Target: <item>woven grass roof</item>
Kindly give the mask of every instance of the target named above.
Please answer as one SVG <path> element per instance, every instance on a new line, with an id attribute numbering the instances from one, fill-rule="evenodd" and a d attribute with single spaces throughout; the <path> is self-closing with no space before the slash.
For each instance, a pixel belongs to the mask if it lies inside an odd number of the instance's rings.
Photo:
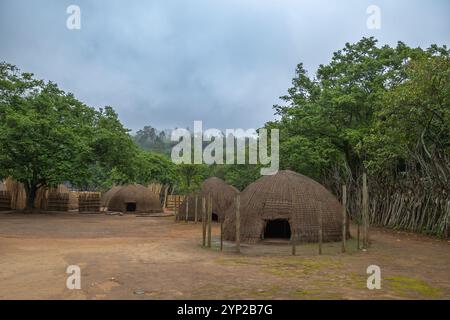
<path id="1" fill-rule="evenodd" d="M 129 185 L 123 186 L 113 194 L 108 204 L 108 210 L 113 211 L 122 212 L 127 213 L 127 204 L 134 203 L 136 207 L 134 213 L 158 213 L 163 212 L 160 201 L 157 195 L 142 185 L 137 184 L 135 185 Z"/>
<path id="2" fill-rule="evenodd" d="M 240 192 L 234 187 L 228 184 L 221 179 L 216 177 L 211 177 L 204 181 L 201 186 L 201 190 L 198 196 L 197 204 L 198 208 L 198 221 L 201 221 L 202 213 L 202 197 L 207 197 L 211 193 L 213 204 L 213 213 L 217 215 L 219 222 L 224 221 L 228 207 L 233 206 L 235 195 Z M 190 195 L 188 198 L 189 203 L 188 208 L 188 220 L 193 221 L 195 217 L 195 195 Z M 180 208 L 179 214 L 177 217 L 178 220 L 185 220 L 186 216 L 186 200 L 184 200 Z"/>
<path id="3" fill-rule="evenodd" d="M 342 206 L 332 193 L 319 183 L 310 178 L 295 172 L 287 170 L 281 171 L 272 176 L 264 176 L 248 186 L 241 194 L 240 210 L 241 218 L 241 240 L 247 242 L 257 242 L 263 238 L 267 221 L 281 219 L 286 219 L 289 223 L 292 237 L 300 242 L 318 242 L 319 219 L 318 219 L 319 209 L 322 215 L 323 235 L 324 241 L 336 241 L 342 238 Z M 224 239 L 235 241 L 235 209 L 233 207 L 228 209 L 224 226 Z"/>

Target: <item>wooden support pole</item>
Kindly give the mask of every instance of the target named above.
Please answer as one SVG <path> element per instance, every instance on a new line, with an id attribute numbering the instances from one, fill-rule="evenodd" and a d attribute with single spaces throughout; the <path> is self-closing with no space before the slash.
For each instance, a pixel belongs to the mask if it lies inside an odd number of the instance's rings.
<path id="1" fill-rule="evenodd" d="M 174 197 L 174 211 L 175 221 L 177 220 L 178 214 L 178 197 L 176 194 Z"/>
<path id="2" fill-rule="evenodd" d="M 357 250 L 360 250 L 360 223 L 361 222 L 357 221 Z"/>
<path id="3" fill-rule="evenodd" d="M 240 253 L 240 210 L 240 195 L 238 194 L 235 199 L 236 213 L 236 223 L 235 221 L 236 229 L 235 239 L 236 245 L 236 252 L 239 253 Z"/>
<path id="4" fill-rule="evenodd" d="M 322 204 L 319 200 L 318 220 L 318 224 L 319 228 L 318 230 L 319 250 L 319 255 L 323 254 L 322 253 L 323 232 L 323 228 L 322 213 Z"/>
<path id="5" fill-rule="evenodd" d="M 295 256 L 296 254 L 296 244 L 295 233 L 292 233 L 291 241 L 292 247 L 292 255 Z"/>
<path id="6" fill-rule="evenodd" d="M 199 222 L 198 221 L 198 195 L 195 195 L 195 211 L 194 216 L 195 214 L 194 219 L 195 223 Z"/>
<path id="7" fill-rule="evenodd" d="M 220 225 L 220 251 L 223 251 L 223 222 L 221 222 Z"/>
<path id="8" fill-rule="evenodd" d="M 363 215 L 363 248 L 367 250 L 369 243 L 369 238 L 368 234 L 369 222 L 368 194 L 367 181 L 367 175 L 364 171 L 363 176 L 363 182 L 362 197 L 363 205 L 362 203 Z"/>
<path id="9" fill-rule="evenodd" d="M 185 222 L 188 222 L 189 210 L 189 195 L 186 195 L 185 199 L 186 203 L 186 207 Z"/>
<path id="10" fill-rule="evenodd" d="M 347 189 L 346 185 L 343 185 L 342 188 L 342 201 L 343 211 L 342 234 L 342 253 L 344 253 L 346 252 L 346 248 L 347 222 Z"/>
<path id="11" fill-rule="evenodd" d="M 207 233 L 208 239 L 207 244 L 208 248 L 211 248 L 211 231 L 212 213 L 212 196 L 213 195 L 209 194 L 209 198 L 208 219 L 207 217 L 208 223 L 208 228 Z"/>
<path id="12" fill-rule="evenodd" d="M 202 246 L 205 247 L 206 245 L 206 219 L 206 199 L 204 195 L 202 198 Z"/>

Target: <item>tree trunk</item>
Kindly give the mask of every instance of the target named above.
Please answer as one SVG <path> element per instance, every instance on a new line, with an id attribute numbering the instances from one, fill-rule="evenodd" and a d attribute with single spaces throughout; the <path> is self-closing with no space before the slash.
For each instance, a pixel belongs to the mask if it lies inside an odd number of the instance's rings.
<path id="1" fill-rule="evenodd" d="M 33 184 L 27 184 L 25 185 L 26 193 L 26 211 L 28 212 L 32 212 L 35 207 L 34 204 L 36 196 L 37 190 L 37 185 Z"/>

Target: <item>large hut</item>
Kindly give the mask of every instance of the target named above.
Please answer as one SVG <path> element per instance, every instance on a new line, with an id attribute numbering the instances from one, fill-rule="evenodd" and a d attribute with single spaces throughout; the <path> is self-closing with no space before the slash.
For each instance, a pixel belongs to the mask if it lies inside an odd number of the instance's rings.
<path id="1" fill-rule="evenodd" d="M 292 239 L 299 242 L 317 242 L 319 230 L 319 212 L 322 218 L 323 241 L 339 241 L 342 237 L 342 206 L 332 193 L 323 186 L 310 178 L 295 172 L 286 170 L 271 176 L 264 176 L 248 186 L 241 194 L 240 201 L 241 229 L 241 240 L 245 242 L 254 243 L 260 240 L 270 238 L 279 238 Z M 229 208 L 224 226 L 224 239 L 235 241 L 235 215 L 234 208 Z"/>
<path id="2" fill-rule="evenodd" d="M 211 194 L 213 206 L 212 209 L 212 221 L 224 222 L 225 220 L 227 209 L 234 204 L 236 194 L 238 194 L 239 190 L 223 181 L 222 179 L 215 177 L 210 177 L 201 184 L 201 190 L 197 197 L 197 217 L 200 222 L 202 218 L 202 197 L 207 198 Z M 188 200 L 188 212 L 187 219 L 191 221 L 195 221 L 195 203 L 196 195 L 189 195 L 182 203 L 176 220 L 186 220 L 186 203 Z"/>
<path id="3" fill-rule="evenodd" d="M 113 194 L 108 203 L 108 210 L 126 213 L 158 213 L 163 212 L 159 198 L 156 194 L 152 192 L 147 188 L 141 185 L 138 184 L 134 185 L 128 185 L 121 187 Z"/>
<path id="4" fill-rule="evenodd" d="M 113 187 L 103 194 L 102 193 L 101 202 L 101 206 L 107 208 L 109 203 L 109 202 L 115 193 L 123 187 L 121 186 L 113 186 Z"/>

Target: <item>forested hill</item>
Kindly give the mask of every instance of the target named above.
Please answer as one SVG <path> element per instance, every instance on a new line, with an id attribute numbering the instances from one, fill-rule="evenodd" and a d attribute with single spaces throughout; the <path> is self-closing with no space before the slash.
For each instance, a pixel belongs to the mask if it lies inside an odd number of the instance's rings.
<path id="1" fill-rule="evenodd" d="M 147 124 L 143 129 L 137 131 L 133 138 L 137 145 L 139 145 L 142 149 L 170 156 L 172 147 L 176 144 L 170 141 L 170 136 L 171 130 L 168 129 L 160 131 Z"/>

